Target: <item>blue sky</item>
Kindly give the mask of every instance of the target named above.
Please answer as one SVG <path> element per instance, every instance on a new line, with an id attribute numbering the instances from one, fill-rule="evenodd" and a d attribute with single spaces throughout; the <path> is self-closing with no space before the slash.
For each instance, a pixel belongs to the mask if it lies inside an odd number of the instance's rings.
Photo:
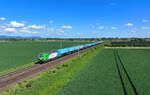
<path id="1" fill-rule="evenodd" d="M 69 38 L 73 37 L 78 38 L 82 38 L 95 37 L 93 38 L 102 37 L 150 37 L 150 0 L 1 0 L 0 3 L 0 35 L 19 36 L 31 36 L 52 37 Z"/>

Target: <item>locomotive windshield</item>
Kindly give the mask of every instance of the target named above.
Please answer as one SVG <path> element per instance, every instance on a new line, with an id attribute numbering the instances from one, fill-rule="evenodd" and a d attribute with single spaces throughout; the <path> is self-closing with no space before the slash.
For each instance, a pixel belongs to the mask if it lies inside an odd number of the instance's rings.
<path id="1" fill-rule="evenodd" d="M 42 55 L 44 54 L 40 54 L 39 57 L 39 59 L 43 59 L 44 56 Z"/>
<path id="2" fill-rule="evenodd" d="M 39 57 L 43 57 L 43 55 L 41 53 Z"/>

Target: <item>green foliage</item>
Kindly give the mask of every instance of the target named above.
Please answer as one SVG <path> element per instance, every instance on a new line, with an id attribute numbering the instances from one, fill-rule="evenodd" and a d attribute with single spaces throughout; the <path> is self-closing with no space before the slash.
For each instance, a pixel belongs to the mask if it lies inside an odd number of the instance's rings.
<path id="1" fill-rule="evenodd" d="M 116 41 L 111 42 L 110 46 L 115 47 L 149 47 L 150 45 L 150 41 L 146 41 L 136 40 L 134 41 L 118 41 L 114 42 Z"/>
<path id="2" fill-rule="evenodd" d="M 6 72 L 16 70 L 16 68 L 20 68 L 20 66 L 21 66 L 25 67 L 23 65 L 29 64 L 29 63 L 37 61 L 37 56 L 38 58 L 39 53 L 46 51 L 54 50 L 55 49 L 67 47 L 75 45 L 84 44 L 87 42 L 78 42 L 64 41 L 60 41 L 44 42 L 35 42 L 29 41 L 27 42 L 23 41 L 19 41 L 17 42 L 0 42 L 0 72 L 1 72 L 0 74 Z"/>
<path id="3" fill-rule="evenodd" d="M 107 41 L 108 42 L 104 42 L 103 45 L 107 47 L 110 47 L 111 46 L 111 42 Z"/>
<path id="4" fill-rule="evenodd" d="M 60 89 L 66 85 L 69 80 L 86 64 L 97 52 L 102 50 L 101 46 L 96 49 L 90 50 L 87 52 L 79 56 L 77 56 L 62 64 L 54 68 L 49 71 L 35 77 L 24 82 L 18 84 L 4 92 L 0 95 L 55 95 Z"/>

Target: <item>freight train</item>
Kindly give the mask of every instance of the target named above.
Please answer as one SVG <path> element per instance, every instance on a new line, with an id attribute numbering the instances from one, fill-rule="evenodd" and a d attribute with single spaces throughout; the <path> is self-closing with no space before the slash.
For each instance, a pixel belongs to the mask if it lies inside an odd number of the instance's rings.
<path id="1" fill-rule="evenodd" d="M 77 51 L 79 51 L 79 50 L 93 46 L 97 44 L 101 44 L 103 42 L 101 41 L 97 42 L 89 43 L 88 44 L 76 46 L 71 47 L 67 48 L 59 49 L 51 51 L 40 53 L 39 57 L 38 60 L 39 58 L 39 63 L 44 63 L 50 60 L 52 60 L 59 57 L 64 55 L 67 54 Z"/>

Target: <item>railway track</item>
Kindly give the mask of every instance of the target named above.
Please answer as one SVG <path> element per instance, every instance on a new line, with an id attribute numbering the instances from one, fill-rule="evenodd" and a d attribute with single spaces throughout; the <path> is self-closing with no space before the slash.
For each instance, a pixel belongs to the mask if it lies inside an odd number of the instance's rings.
<path id="1" fill-rule="evenodd" d="M 123 76 L 127 77 L 129 83 L 134 93 L 134 95 L 139 95 L 133 82 L 131 79 L 131 78 L 128 73 L 124 65 L 124 64 L 119 55 L 118 50 L 114 49 L 114 50 L 115 64 L 117 68 L 118 73 L 122 86 L 122 90 L 123 88 L 124 95 L 128 95 L 127 90 L 126 84 L 125 83 L 123 79 Z M 121 73 L 121 69 L 123 69 L 123 71 L 125 74 L 125 75 Z"/>
<path id="2" fill-rule="evenodd" d="M 83 53 L 87 51 L 92 48 L 96 47 L 99 45 L 94 45 L 96 46 L 93 46 L 83 49 L 67 55 L 61 57 L 54 60 L 50 61 L 45 64 L 36 64 L 32 66 L 30 66 L 26 68 L 12 72 L 2 76 L 0 76 L 0 92 L 1 92 L 7 89 L 13 85 L 19 82 L 21 82 L 25 80 L 35 76 L 43 72 L 45 72 L 54 67 L 64 62 L 73 57 Z"/>

